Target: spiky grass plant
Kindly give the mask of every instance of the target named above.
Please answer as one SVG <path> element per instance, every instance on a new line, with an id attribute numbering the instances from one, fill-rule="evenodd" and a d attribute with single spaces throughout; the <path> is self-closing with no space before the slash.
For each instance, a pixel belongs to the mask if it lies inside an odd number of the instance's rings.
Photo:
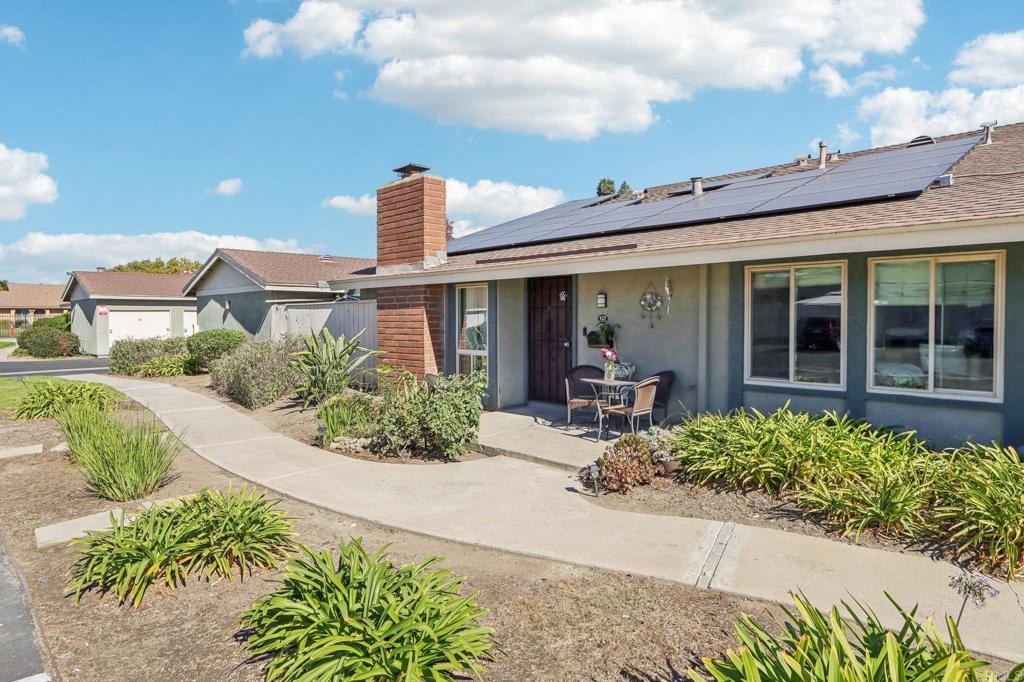
<path id="1" fill-rule="evenodd" d="M 103 385 L 92 383 L 85 383 L 46 381 L 29 386 L 28 392 L 18 405 L 14 413 L 14 418 L 19 420 L 53 418 L 66 409 L 73 406 L 91 406 L 101 411 L 109 411 L 117 406 L 119 393 Z"/>
<path id="2" fill-rule="evenodd" d="M 98 496 L 117 501 L 138 499 L 155 491 L 167 482 L 171 465 L 183 448 L 180 438 L 173 434 L 164 434 L 154 422 L 128 422 L 88 405 L 72 407 L 57 416 L 67 442 L 70 459 L 81 469 L 90 490 Z"/>
<path id="3" fill-rule="evenodd" d="M 492 632 L 478 623 L 487 612 L 476 605 L 476 594 L 460 596 L 464 578 L 433 568 L 439 557 L 399 567 L 391 563 L 383 549 L 368 554 L 358 539 L 340 543 L 338 556 L 303 548 L 302 555 L 289 561 L 277 590 L 256 602 L 242 617 L 242 626 L 252 630 L 247 645 L 254 656 L 269 656 L 265 679 L 280 682 L 305 682 L 337 680 L 432 682 L 454 679 L 459 673 L 472 672 L 480 679 L 484 662 L 491 660 Z"/>
<path id="4" fill-rule="evenodd" d="M 739 642 L 738 651 L 729 650 L 723 660 L 703 659 L 704 668 L 716 682 L 996 682 L 996 676 L 987 669 L 987 663 L 977 659 L 964 647 L 953 619 L 947 616 L 945 637 L 941 636 L 930 618 L 922 623 L 916 617 L 917 607 L 908 612 L 889 597 L 904 619 L 899 631 L 890 631 L 883 627 L 874 613 L 864 605 L 832 607 L 827 615 L 817 611 L 803 594 L 793 595 L 796 609 L 785 609 L 785 618 L 776 621 L 774 628 L 766 628 L 746 614 L 734 623 Z M 702 674 L 691 670 L 688 675 L 695 682 L 707 682 Z"/>
<path id="5" fill-rule="evenodd" d="M 1024 569 L 1024 466 L 1017 451 L 1011 447 L 971 445 L 951 454 L 947 475 L 939 478 L 937 491 L 938 507 L 935 511 L 936 520 L 943 527 L 946 539 L 952 543 L 959 554 L 974 557 L 985 567 L 1005 571 L 1011 580 Z"/>
<path id="6" fill-rule="evenodd" d="M 149 588 L 161 582 L 170 591 L 184 583 L 189 575 L 196 574 L 208 579 L 214 576 L 232 578 L 237 574 L 242 580 L 255 569 L 273 567 L 294 548 L 291 518 L 276 508 L 277 500 L 268 500 L 251 488 L 236 492 L 202 491 L 196 496 L 165 505 L 155 505 L 132 518 L 111 516 L 111 530 L 91 531 L 74 542 L 81 555 L 71 569 L 67 592 L 75 597 L 76 605 L 88 591 L 113 592 L 120 602 L 138 606 Z"/>

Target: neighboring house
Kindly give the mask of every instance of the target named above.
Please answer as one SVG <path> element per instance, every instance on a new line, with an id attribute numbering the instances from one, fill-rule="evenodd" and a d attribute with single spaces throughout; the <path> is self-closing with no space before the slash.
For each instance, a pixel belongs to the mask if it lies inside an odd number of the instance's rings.
<path id="1" fill-rule="evenodd" d="M 320 330 L 330 313 L 330 303 L 338 299 L 371 298 L 373 293 L 354 291 L 333 291 L 327 282 L 357 273 L 370 272 L 374 264 L 374 260 L 310 254 L 227 249 L 217 249 L 184 288 L 185 293 L 196 297 L 200 330 L 224 328 L 240 330 L 259 339 L 275 338 L 287 332 L 305 333 Z"/>
<path id="2" fill-rule="evenodd" d="M 82 352 L 99 356 L 108 355 L 110 347 L 117 341 L 128 338 L 178 337 L 188 336 L 197 331 L 195 297 L 184 295 L 182 289 L 193 273 L 163 274 L 98 271 L 74 271 L 71 275 L 61 297 L 71 305 L 71 330 L 80 337 Z"/>
<path id="3" fill-rule="evenodd" d="M 994 440 L 1017 444 L 1024 439 L 1024 123 L 982 132 L 972 132 L 847 154 L 831 154 L 766 168 L 650 188 L 630 195 L 576 200 L 445 243 L 445 183 L 414 166 L 397 169 L 405 176 L 378 190 L 378 264 L 373 274 L 337 278 L 332 288 L 377 288 L 377 346 L 386 361 L 421 373 L 486 370 L 491 408 L 564 399 L 562 377 L 575 363 L 602 364 L 587 337 L 603 318 L 615 326 L 615 346 L 622 360 L 636 365 L 638 378 L 668 369 L 677 372 L 672 398 L 675 412 L 754 408 L 771 411 L 788 402 L 796 410 L 833 410 L 884 425 L 913 428 L 938 445 Z"/>
<path id="4" fill-rule="evenodd" d="M 68 307 L 61 299 L 63 285 L 39 284 L 30 284 L 9 282 L 5 291 L 0 291 L 0 337 L 13 337 L 18 329 L 29 326 L 37 319 L 61 314 L 67 311 Z"/>

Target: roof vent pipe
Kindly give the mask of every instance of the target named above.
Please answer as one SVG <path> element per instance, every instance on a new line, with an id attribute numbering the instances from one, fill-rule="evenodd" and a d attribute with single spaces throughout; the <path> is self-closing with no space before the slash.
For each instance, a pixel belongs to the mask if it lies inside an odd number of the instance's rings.
<path id="1" fill-rule="evenodd" d="M 984 137 L 983 144 L 987 145 L 992 144 L 993 130 L 997 124 L 997 120 L 983 122 L 980 126 L 984 132 Z"/>
<path id="2" fill-rule="evenodd" d="M 827 153 L 827 143 L 823 140 L 819 142 L 819 152 L 818 169 L 823 171 L 826 167 Z"/>
<path id="3" fill-rule="evenodd" d="M 704 192 L 703 187 L 703 178 L 699 176 L 697 177 L 692 177 L 690 181 L 691 181 L 691 185 L 692 195 L 695 197 L 702 196 Z"/>

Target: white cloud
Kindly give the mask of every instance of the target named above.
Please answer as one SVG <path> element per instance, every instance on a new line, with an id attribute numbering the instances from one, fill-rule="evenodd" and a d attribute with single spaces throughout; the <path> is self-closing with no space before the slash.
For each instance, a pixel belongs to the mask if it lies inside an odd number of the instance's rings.
<path id="1" fill-rule="evenodd" d="M 247 45 L 242 55 L 264 58 L 281 55 L 285 48 L 295 49 L 304 59 L 326 52 L 341 52 L 352 47 L 352 42 L 361 25 L 361 18 L 359 10 L 346 7 L 338 3 L 324 0 L 304 0 L 294 16 L 285 23 L 279 24 L 263 19 L 255 20 L 243 33 Z"/>
<path id="2" fill-rule="evenodd" d="M 232 178 L 221 180 L 212 191 L 216 194 L 223 196 L 231 196 L 240 192 L 243 187 L 243 182 L 240 178 Z"/>
<path id="3" fill-rule="evenodd" d="M 859 140 L 863 136 L 858 131 L 854 130 L 848 122 L 842 122 L 837 125 L 836 132 L 836 138 L 840 149 L 844 149 Z"/>
<path id="4" fill-rule="evenodd" d="M 804 70 L 804 54 L 835 64 L 859 64 L 867 53 L 901 53 L 912 41 L 924 17 L 919 0 L 566 0 L 555 5 L 541 0 L 522 0 L 516 3 L 484 3 L 467 0 L 432 0 L 408 11 L 383 0 L 364 0 L 357 5 L 326 0 L 304 0 L 294 16 L 281 24 L 259 18 L 245 30 L 246 55 L 272 58 L 291 48 L 304 57 L 327 53 L 356 54 L 379 68 L 369 94 L 381 100 L 410 108 L 446 123 L 539 134 L 554 138 L 590 139 L 604 132 L 643 131 L 657 120 L 655 105 L 692 97 L 700 88 L 783 89 Z"/>
<path id="5" fill-rule="evenodd" d="M 454 235 L 458 237 L 511 219 L 547 208 L 565 200 L 565 194 L 560 190 L 540 186 L 520 185 L 505 181 L 482 179 L 471 185 L 455 178 L 448 178 L 446 182 L 446 210 L 454 228 Z M 353 215 L 374 216 L 376 212 L 376 198 L 368 193 L 360 196 L 341 195 L 325 200 L 322 205 L 343 210 Z"/>
<path id="6" fill-rule="evenodd" d="M 831 63 L 825 63 L 809 74 L 811 80 L 820 85 L 822 92 L 829 98 L 851 95 L 861 90 L 874 87 L 884 81 L 895 79 L 899 74 L 893 66 L 887 65 L 879 69 L 865 71 L 859 74 L 851 81 L 847 80 Z"/>
<path id="7" fill-rule="evenodd" d="M 873 144 L 882 145 L 908 141 L 918 135 L 925 134 L 934 136 L 977 129 L 981 122 L 994 119 L 1004 122 L 1024 121 L 1024 84 L 1015 87 L 985 90 L 978 93 L 962 88 L 951 88 L 936 92 L 912 89 L 907 87 L 889 88 L 861 100 L 859 107 L 860 117 L 871 121 L 871 139 Z"/>
<path id="8" fill-rule="evenodd" d="M 16 26 L 10 25 L 0 25 L 0 40 L 16 47 L 23 48 L 26 37 L 23 31 Z"/>
<path id="9" fill-rule="evenodd" d="M 338 195 L 322 201 L 322 206 L 336 208 L 354 215 L 369 216 L 374 216 L 376 212 L 376 197 L 368 194 L 364 194 L 358 197 L 346 195 Z"/>
<path id="10" fill-rule="evenodd" d="M 981 35 L 968 43 L 960 50 L 954 62 L 957 68 L 949 74 L 949 81 L 963 85 L 976 85 L 986 87 L 997 87 L 1010 86 L 1024 83 L 1024 29 L 1016 32 L 999 34 L 995 33 Z"/>
<path id="11" fill-rule="evenodd" d="M 50 177 L 42 172 L 48 167 L 48 160 L 45 154 L 7 147 L 0 143 L 0 221 L 9 221 L 24 218 L 29 204 L 52 204 L 58 197 L 57 183 Z"/>
<path id="12" fill-rule="evenodd" d="M 64 282 L 67 271 L 109 267 L 122 262 L 144 258 L 182 256 L 203 261 L 218 247 L 295 251 L 304 251 L 295 240 L 259 239 L 237 235 L 214 235 L 196 231 L 180 231 L 143 234 L 112 234 L 70 233 L 50 234 L 31 232 L 10 243 L 0 243 L 0 270 L 8 280 L 35 282 Z"/>

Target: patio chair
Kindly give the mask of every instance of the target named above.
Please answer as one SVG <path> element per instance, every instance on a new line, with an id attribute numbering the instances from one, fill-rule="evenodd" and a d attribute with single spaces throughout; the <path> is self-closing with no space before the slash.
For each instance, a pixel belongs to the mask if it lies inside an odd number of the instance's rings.
<path id="1" fill-rule="evenodd" d="M 664 419 L 668 418 L 668 403 L 670 398 L 672 386 L 677 374 L 673 371 L 663 371 L 653 375 L 660 379 L 655 392 L 654 403 L 654 408 L 664 410 Z"/>
<path id="2" fill-rule="evenodd" d="M 567 429 L 571 423 L 573 412 L 582 409 L 592 409 L 599 411 L 598 399 L 593 386 L 582 381 L 585 378 L 603 378 L 603 369 L 590 365 L 579 365 L 570 369 L 565 378 L 567 409 Z"/>
<path id="3" fill-rule="evenodd" d="M 653 426 L 653 412 L 655 396 L 660 380 L 659 376 L 653 376 L 637 383 L 633 390 L 636 394 L 632 404 L 611 405 L 603 409 L 605 416 L 620 416 L 628 420 L 632 432 L 636 434 L 639 421 L 644 415 L 648 417 L 650 426 Z"/>

